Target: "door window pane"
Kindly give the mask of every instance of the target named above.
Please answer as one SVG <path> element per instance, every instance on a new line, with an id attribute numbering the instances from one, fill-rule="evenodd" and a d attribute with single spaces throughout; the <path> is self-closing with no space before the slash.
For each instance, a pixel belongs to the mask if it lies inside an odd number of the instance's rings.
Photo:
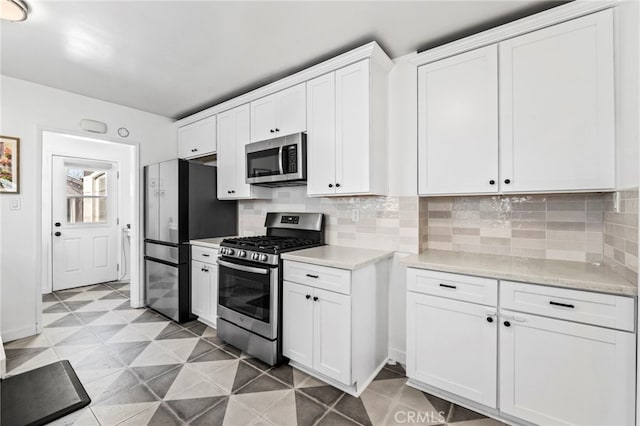
<path id="1" fill-rule="evenodd" d="M 83 223 L 106 223 L 108 218 L 106 210 L 107 206 L 107 185 L 108 174 L 103 170 L 93 170 L 84 168 L 72 167 L 68 167 L 66 175 L 67 217 L 68 224 Z"/>

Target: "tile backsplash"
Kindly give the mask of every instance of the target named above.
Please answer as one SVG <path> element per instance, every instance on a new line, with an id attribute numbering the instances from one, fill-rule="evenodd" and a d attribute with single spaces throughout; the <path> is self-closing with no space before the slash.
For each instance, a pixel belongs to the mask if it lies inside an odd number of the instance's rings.
<path id="1" fill-rule="evenodd" d="M 239 201 L 239 230 L 241 235 L 257 235 L 265 233 L 264 222 L 266 212 L 275 211 L 308 212 L 319 212 L 325 214 L 325 238 L 327 243 L 337 245 L 366 248 L 391 250 L 412 253 L 417 253 L 419 244 L 418 209 L 418 197 L 365 196 L 351 197 L 306 197 L 306 186 L 292 187 L 274 188 L 272 200 Z"/>
<path id="2" fill-rule="evenodd" d="M 550 259 L 596 262 L 603 261 L 603 240 L 605 197 L 602 193 L 587 194 L 558 194 L 428 198 L 419 200 L 421 223 L 428 225 L 421 230 L 421 249 L 426 248 Z"/>
<path id="3" fill-rule="evenodd" d="M 632 282 L 637 282 L 638 275 L 638 188 L 619 192 L 619 211 L 614 213 L 614 194 L 605 194 L 604 229 L 604 263 L 613 268 L 615 272 Z"/>

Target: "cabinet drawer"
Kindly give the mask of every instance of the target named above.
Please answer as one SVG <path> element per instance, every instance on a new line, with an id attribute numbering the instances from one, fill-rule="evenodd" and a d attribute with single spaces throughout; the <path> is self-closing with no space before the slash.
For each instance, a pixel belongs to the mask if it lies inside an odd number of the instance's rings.
<path id="1" fill-rule="evenodd" d="M 409 291 L 439 296 L 464 301 L 492 306 L 497 306 L 497 280 L 463 275 L 440 272 L 413 268 L 407 268 L 407 287 Z"/>
<path id="2" fill-rule="evenodd" d="M 634 331 L 634 299 L 630 297 L 618 296 L 593 292 L 506 281 L 501 281 L 500 288 L 501 307 L 512 310 L 607 327 L 628 331 Z"/>
<path id="3" fill-rule="evenodd" d="M 218 250 L 215 249 L 192 245 L 191 260 L 197 260 L 203 262 L 214 264 L 216 263 L 216 259 L 218 255 Z"/>
<path id="4" fill-rule="evenodd" d="M 307 285 L 318 288 L 349 295 L 351 292 L 351 272 L 347 270 L 321 266 L 293 261 L 284 261 L 284 280 Z"/>

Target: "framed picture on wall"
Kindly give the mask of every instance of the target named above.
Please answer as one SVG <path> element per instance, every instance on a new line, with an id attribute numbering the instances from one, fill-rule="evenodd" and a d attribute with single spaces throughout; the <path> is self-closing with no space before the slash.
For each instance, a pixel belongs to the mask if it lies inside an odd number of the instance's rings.
<path id="1" fill-rule="evenodd" d="M 0 136 L 0 193 L 19 193 L 19 138 L 4 136 Z"/>

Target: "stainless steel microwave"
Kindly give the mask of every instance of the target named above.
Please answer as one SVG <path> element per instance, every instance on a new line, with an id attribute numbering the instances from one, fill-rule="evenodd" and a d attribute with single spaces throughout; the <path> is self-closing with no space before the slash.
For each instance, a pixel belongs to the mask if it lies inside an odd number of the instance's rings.
<path id="1" fill-rule="evenodd" d="M 248 144 L 245 146 L 246 158 L 246 183 L 264 186 L 289 186 L 306 184 L 306 134 L 302 133 L 295 134 Z"/>

